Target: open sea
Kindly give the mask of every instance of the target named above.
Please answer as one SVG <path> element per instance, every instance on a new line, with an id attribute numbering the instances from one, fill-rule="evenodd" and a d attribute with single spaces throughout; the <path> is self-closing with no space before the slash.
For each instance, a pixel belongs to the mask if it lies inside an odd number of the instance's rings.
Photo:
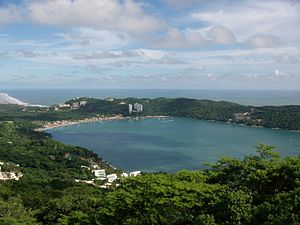
<path id="1" fill-rule="evenodd" d="M 50 105 L 58 103 L 62 103 L 74 97 L 86 97 L 104 98 L 108 97 L 123 98 L 127 97 L 148 98 L 169 97 L 171 98 L 182 97 L 199 99 L 222 100 L 229 101 L 246 105 L 254 105 L 258 106 L 265 105 L 283 105 L 300 104 L 300 91 L 293 91 L 285 90 L 287 91 L 269 90 L 172 90 L 148 89 L 144 90 L 132 89 L 0 89 L 0 92 L 4 92 L 26 103 L 44 105 Z"/>

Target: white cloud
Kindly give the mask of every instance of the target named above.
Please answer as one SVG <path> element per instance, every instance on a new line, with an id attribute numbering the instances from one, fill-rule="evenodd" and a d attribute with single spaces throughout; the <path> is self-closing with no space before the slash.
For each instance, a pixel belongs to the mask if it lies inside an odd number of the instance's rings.
<path id="1" fill-rule="evenodd" d="M 152 31 L 161 27 L 161 23 L 155 18 L 146 14 L 143 10 L 140 4 L 138 4 L 132 0 L 126 0 L 122 1 L 116 0 L 46 0 L 42 1 L 31 1 L 28 6 L 28 12 L 33 22 L 48 25 L 54 25 L 72 27 L 76 27 L 80 26 L 85 27 L 92 27 L 98 29 L 115 31 L 115 30 L 135 33 Z"/>
<path id="2" fill-rule="evenodd" d="M 56 34 L 56 36 L 61 37 L 70 44 L 72 44 L 74 48 L 75 47 L 92 48 L 99 48 L 106 49 L 115 48 L 119 48 L 128 44 L 132 41 L 130 37 L 125 33 L 114 31 L 98 30 L 90 28 L 85 28 L 81 27 L 83 28 L 76 28 L 72 29 L 72 31 L 68 33 L 64 33 Z"/>
<path id="3" fill-rule="evenodd" d="M 139 52 L 135 51 L 101 51 L 101 52 L 83 53 L 78 53 L 74 54 L 72 58 L 78 60 L 87 60 L 100 59 L 104 59 L 123 58 L 127 58 L 138 57 L 142 55 Z"/>
<path id="4" fill-rule="evenodd" d="M 0 8 L 0 25 L 4 25 L 12 23 L 20 22 L 22 19 L 22 15 L 19 9 L 14 5 L 10 5 L 4 8 Z"/>
<path id="5" fill-rule="evenodd" d="M 208 37 L 211 38 L 212 41 L 217 44 L 232 44 L 236 42 L 236 39 L 233 33 L 227 28 L 219 25 L 220 26 L 214 26 L 210 29 L 208 33 Z"/>
<path id="6" fill-rule="evenodd" d="M 199 21 L 208 23 L 211 25 L 223 25 L 229 28 L 237 37 L 239 41 L 243 41 L 254 34 L 261 33 L 278 36 L 285 40 L 292 40 L 294 41 L 299 40 L 300 34 L 300 29 L 299 25 L 300 17 L 299 10 L 300 12 L 300 4 L 297 4 L 290 1 L 280 1 L 276 0 L 272 1 L 248 0 L 250 1 L 243 1 L 227 6 L 223 4 L 214 7 L 213 10 L 207 11 L 200 11 L 191 15 L 195 19 Z"/>
<path id="7" fill-rule="evenodd" d="M 170 28 L 163 37 L 154 39 L 149 41 L 152 46 L 162 48 L 173 48 L 177 49 L 184 48 L 195 48 L 203 46 L 207 44 L 207 40 L 198 32 L 193 31 L 191 30 L 181 31 L 176 28 Z"/>
<path id="8" fill-rule="evenodd" d="M 280 40 L 278 37 L 271 35 L 260 34 L 256 34 L 248 38 L 247 43 L 248 46 L 252 48 L 264 48 L 275 47 L 279 45 L 280 44 Z"/>

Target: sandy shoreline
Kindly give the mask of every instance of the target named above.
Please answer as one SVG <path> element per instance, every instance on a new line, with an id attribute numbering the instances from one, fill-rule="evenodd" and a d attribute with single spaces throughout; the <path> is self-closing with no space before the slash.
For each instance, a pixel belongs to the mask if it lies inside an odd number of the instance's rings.
<path id="1" fill-rule="evenodd" d="M 169 118 L 169 116 L 147 116 L 133 117 L 126 116 L 128 117 L 126 117 L 119 115 L 115 116 L 101 117 L 96 117 L 86 118 L 79 120 L 65 120 L 49 122 L 44 122 L 42 123 L 40 128 L 34 130 L 40 132 L 55 128 L 68 126 L 75 125 L 83 123 L 88 123 L 101 121 L 116 120 L 120 120 L 136 118 L 146 119 L 147 118 Z"/>

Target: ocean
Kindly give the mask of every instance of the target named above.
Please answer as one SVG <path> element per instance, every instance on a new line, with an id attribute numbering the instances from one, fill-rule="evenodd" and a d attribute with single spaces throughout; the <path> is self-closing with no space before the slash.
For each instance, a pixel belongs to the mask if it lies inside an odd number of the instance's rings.
<path id="1" fill-rule="evenodd" d="M 234 102 L 239 104 L 260 106 L 265 105 L 300 105 L 300 91 L 292 91 L 288 90 L 284 91 L 274 90 L 172 90 L 148 89 L 144 90 L 134 89 L 0 89 L 0 92 L 5 92 L 11 96 L 29 104 L 48 105 L 52 105 L 58 103 L 62 103 L 74 97 L 86 97 L 84 96 L 99 98 L 113 97 L 118 98 L 132 97 L 143 98 L 150 98 L 167 97 L 171 98 L 182 97 L 200 99 L 207 99 L 220 101 L 221 100 Z"/>

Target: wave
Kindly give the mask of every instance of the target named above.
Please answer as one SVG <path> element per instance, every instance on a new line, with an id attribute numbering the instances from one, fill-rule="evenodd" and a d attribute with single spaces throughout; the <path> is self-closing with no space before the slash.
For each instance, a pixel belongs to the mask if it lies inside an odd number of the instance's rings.
<path id="1" fill-rule="evenodd" d="M 38 105 L 33 105 L 28 103 L 22 102 L 22 101 L 15 98 L 11 96 L 6 93 L 0 93 L 0 104 L 7 104 L 20 105 L 25 106 L 42 107 L 46 107 L 48 106 Z"/>

